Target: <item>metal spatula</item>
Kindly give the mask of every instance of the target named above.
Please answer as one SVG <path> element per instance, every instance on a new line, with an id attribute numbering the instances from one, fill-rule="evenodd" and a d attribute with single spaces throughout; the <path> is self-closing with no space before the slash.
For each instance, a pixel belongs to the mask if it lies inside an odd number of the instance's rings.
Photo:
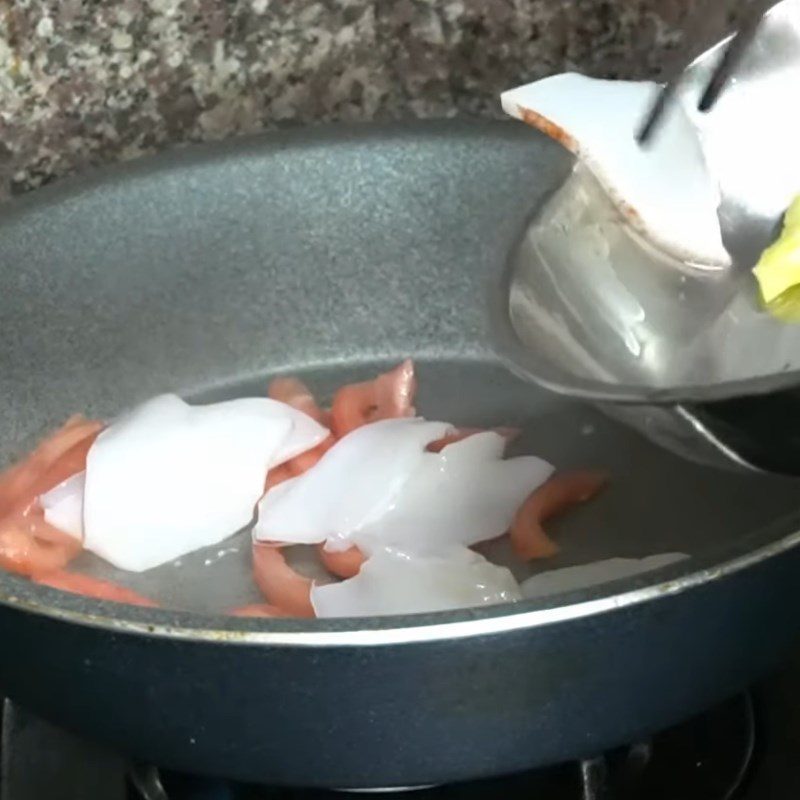
<path id="1" fill-rule="evenodd" d="M 752 42 L 767 11 L 775 4 L 775 0 L 750 0 L 746 5 L 737 30 L 728 40 L 720 44 L 720 52 L 707 84 L 700 94 L 697 106 L 698 110 L 704 112 L 711 110 L 725 87 L 734 77 L 737 68 Z M 680 63 L 678 69 L 659 90 L 637 134 L 637 139 L 642 146 L 651 141 L 669 108 L 690 64 Z M 686 50 L 693 51 L 690 38 L 690 42 Z"/>
<path id="2" fill-rule="evenodd" d="M 795 109 L 800 77 L 800 0 L 784 0 L 767 11 L 738 58 L 735 70 L 708 113 L 697 109 L 708 88 L 720 85 L 718 67 L 729 41 L 709 49 L 687 69 L 673 95 L 694 122 L 723 199 L 718 212 L 724 243 L 734 262 L 729 269 L 712 271 L 666 259 L 633 234 L 591 174 L 579 166 L 535 215 L 510 259 L 492 300 L 498 349 L 515 371 L 554 390 L 603 403 L 625 403 L 615 415 L 628 415 L 652 438 L 681 438 L 681 452 L 687 455 L 687 433 L 705 436 L 701 450 L 718 450 L 710 460 L 739 462 L 774 470 L 751 446 L 747 458 L 737 459 L 736 446 L 725 447 L 737 414 L 726 407 L 724 424 L 716 425 L 721 401 L 766 395 L 800 386 L 800 327 L 775 320 L 762 310 L 751 270 L 761 251 L 772 241 L 786 206 L 800 190 L 800 118 Z M 680 431 L 673 437 L 663 420 L 680 407 Z M 795 469 L 781 456 L 781 471 L 800 472 L 800 451 Z M 656 427 L 643 409 L 661 406 Z M 753 413 L 740 414 L 742 426 L 752 423 Z M 714 403 L 714 417 L 699 418 Z M 697 457 L 708 462 L 707 451 Z"/>

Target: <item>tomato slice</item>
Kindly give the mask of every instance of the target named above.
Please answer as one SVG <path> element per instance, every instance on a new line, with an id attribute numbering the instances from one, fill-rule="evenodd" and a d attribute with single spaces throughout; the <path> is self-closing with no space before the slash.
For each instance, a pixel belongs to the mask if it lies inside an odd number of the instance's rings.
<path id="1" fill-rule="evenodd" d="M 101 600 L 140 606 L 157 607 L 154 601 L 132 590 L 109 581 L 99 579 L 78 573 L 73 573 L 60 570 L 56 570 L 51 572 L 33 577 L 34 582 L 70 593 L 77 594 Z"/>
<path id="2" fill-rule="evenodd" d="M 511 541 L 515 551 L 520 558 L 527 560 L 549 557 L 556 554 L 559 548 L 545 532 L 542 523 L 554 516 L 576 505 L 590 500 L 607 484 L 609 477 L 605 472 L 590 470 L 580 470 L 555 475 L 531 493 L 516 514 L 510 530 Z"/>
<path id="3" fill-rule="evenodd" d="M 288 463 L 284 463 L 270 469 L 267 475 L 265 486 L 265 492 L 269 491 L 270 489 L 291 478 L 294 477 Z"/>
<path id="4" fill-rule="evenodd" d="M 307 385 L 297 377 L 279 377 L 272 380 L 268 387 L 268 396 L 273 399 L 287 404 L 307 414 L 324 426 L 329 427 L 328 413 L 321 408 Z"/>
<path id="5" fill-rule="evenodd" d="M 243 606 L 233 609 L 227 613 L 232 616 L 245 617 L 278 618 L 282 618 L 291 617 L 291 614 L 273 605 L 264 603 L 260 604 L 252 604 Z"/>
<path id="6" fill-rule="evenodd" d="M 408 417 L 415 415 L 414 402 L 417 385 L 413 361 L 408 358 L 395 368 L 369 381 L 345 385 L 338 390 L 334 396 L 331 411 L 331 426 L 335 436 L 340 438 L 355 429 L 367 423 L 384 419 Z"/>
<path id="7" fill-rule="evenodd" d="M 0 567 L 15 574 L 30 576 L 64 568 L 80 551 L 82 546 L 80 541 L 69 536 L 46 523 L 40 509 L 35 507 L 25 514 L 13 514 L 0 521 Z"/>
<path id="8" fill-rule="evenodd" d="M 61 428 L 47 436 L 30 454 L 0 474 L 0 517 L 25 510 L 43 493 L 53 488 L 69 477 L 84 469 L 88 451 L 103 426 L 101 422 L 88 420 L 77 415 L 68 420 Z"/>
<path id="9" fill-rule="evenodd" d="M 315 466 L 325 453 L 337 442 L 333 436 L 329 436 L 315 447 L 297 456 L 288 462 L 288 466 L 293 476 L 298 476 Z"/>
<path id="10" fill-rule="evenodd" d="M 252 551 L 254 575 L 256 583 L 267 602 L 295 616 L 304 617 L 315 617 L 310 598 L 312 581 L 296 572 L 287 562 L 281 547 L 263 543 L 254 543 Z"/>
<path id="11" fill-rule="evenodd" d="M 358 574 L 363 564 L 366 560 L 366 556 L 362 552 L 357 546 L 352 546 L 346 550 L 342 551 L 329 551 L 325 549 L 324 543 L 318 544 L 318 551 L 321 559 L 326 569 L 334 575 L 341 578 L 345 579 L 353 577 Z"/>

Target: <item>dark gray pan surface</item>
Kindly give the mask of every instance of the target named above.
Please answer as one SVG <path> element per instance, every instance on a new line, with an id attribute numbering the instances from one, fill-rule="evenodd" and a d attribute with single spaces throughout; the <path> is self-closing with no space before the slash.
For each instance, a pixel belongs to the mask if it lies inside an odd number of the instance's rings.
<path id="1" fill-rule="evenodd" d="M 483 287 L 502 264 L 538 200 L 563 177 L 570 164 L 557 147 L 521 126 L 465 122 L 385 128 L 337 128 L 277 136 L 166 156 L 37 192 L 0 218 L 0 397 L 1 455 L 8 458 L 74 409 L 106 416 L 161 390 L 208 398 L 262 391 L 268 375 L 287 370 L 304 374 L 325 395 L 339 382 L 410 354 L 420 360 L 422 413 L 471 424 L 524 424 L 523 450 L 540 453 L 560 466 L 606 466 L 615 476 L 610 491 L 558 527 L 564 553 L 551 566 L 681 549 L 693 558 L 653 576 L 516 606 L 410 618 L 348 621 L 236 621 L 193 613 L 129 609 L 61 595 L 0 574 L 0 686 L 47 717 L 168 766 L 268 781 L 348 786 L 419 784 L 495 773 L 586 754 L 678 719 L 742 685 L 779 655 L 798 628 L 797 484 L 716 472 L 679 461 L 584 406 L 564 402 L 508 375 L 488 352 Z M 169 604 L 214 612 L 244 598 L 228 591 L 224 575 L 242 573 L 245 551 L 202 572 L 196 557 L 184 570 L 141 576 L 136 584 Z"/>

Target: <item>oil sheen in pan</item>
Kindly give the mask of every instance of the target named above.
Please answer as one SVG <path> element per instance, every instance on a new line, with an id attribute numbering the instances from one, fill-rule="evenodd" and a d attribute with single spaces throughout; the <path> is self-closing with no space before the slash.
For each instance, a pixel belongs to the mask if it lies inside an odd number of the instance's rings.
<path id="1" fill-rule="evenodd" d="M 684 461 L 652 445 L 635 432 L 617 424 L 589 406 L 542 393 L 489 360 L 418 361 L 419 389 L 417 409 L 421 415 L 465 425 L 519 425 L 524 431 L 511 453 L 533 453 L 551 461 L 557 468 L 602 467 L 612 475 L 610 487 L 588 505 L 574 509 L 550 526 L 562 548 L 555 558 L 525 566 L 514 560 L 504 539 L 482 545 L 481 551 L 493 561 L 510 566 L 520 581 L 537 572 L 615 557 L 638 558 L 661 553 L 685 553 L 692 555 L 746 533 L 762 521 L 767 510 L 775 514 L 792 509 L 792 492 L 773 489 L 768 494 L 760 481 L 732 473 L 726 474 L 711 470 Z M 91 555 L 82 555 L 75 567 L 120 582 L 172 608 L 218 612 L 260 599 L 251 577 L 249 530 L 245 530 L 216 546 L 183 557 L 179 562 L 139 574 L 118 571 Z M 386 367 L 388 362 L 346 366 L 332 365 L 297 371 L 325 401 L 342 382 L 366 377 Z M 197 394 L 193 399 L 201 402 L 264 393 L 269 376 Z M 314 578 L 327 580 L 310 547 L 292 547 L 289 561 Z"/>

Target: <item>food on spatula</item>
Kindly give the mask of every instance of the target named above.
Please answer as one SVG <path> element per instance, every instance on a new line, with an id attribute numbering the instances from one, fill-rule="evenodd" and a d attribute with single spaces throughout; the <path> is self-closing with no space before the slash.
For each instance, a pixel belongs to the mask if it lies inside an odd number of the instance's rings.
<path id="1" fill-rule="evenodd" d="M 717 213 L 720 197 L 719 190 L 707 167 L 698 131 L 678 102 L 667 116 L 657 137 L 644 148 L 636 142 L 635 133 L 654 96 L 657 87 L 654 83 L 595 79 L 567 72 L 506 91 L 500 97 L 504 110 L 553 138 L 584 162 L 628 224 L 659 250 L 683 262 L 711 267 L 723 267 L 730 264 L 730 257 L 723 245 Z"/>
<path id="2" fill-rule="evenodd" d="M 414 365 L 409 360 L 371 381 L 345 386 L 335 392 L 331 411 L 322 408 L 305 385 L 296 378 L 278 378 L 269 386 L 269 398 L 247 398 L 195 407 L 170 394 L 151 399 L 108 425 L 74 418 L 0 478 L 0 564 L 43 585 L 104 600 L 149 606 L 153 601 L 126 587 L 66 568 L 82 549 L 129 573 L 148 570 L 220 542 L 254 522 L 252 552 L 254 581 L 265 601 L 231 610 L 236 616 L 299 617 L 410 613 L 516 601 L 522 597 L 517 583 L 507 567 L 495 565 L 469 548 L 510 532 L 517 555 L 526 560 L 550 555 L 555 548 L 540 525 L 548 516 L 596 494 L 606 477 L 593 471 L 552 476 L 553 467 L 535 456 L 504 457 L 505 449 L 518 430 L 463 428 L 414 416 Z M 290 564 L 293 547 L 308 547 L 330 576 L 328 584 L 313 581 Z"/>
<path id="3" fill-rule="evenodd" d="M 775 317 L 786 322 L 800 322 L 800 194 L 788 208 L 785 214 L 781 233 L 778 239 L 763 252 L 753 271 L 758 283 L 762 300 L 768 312 Z"/>

